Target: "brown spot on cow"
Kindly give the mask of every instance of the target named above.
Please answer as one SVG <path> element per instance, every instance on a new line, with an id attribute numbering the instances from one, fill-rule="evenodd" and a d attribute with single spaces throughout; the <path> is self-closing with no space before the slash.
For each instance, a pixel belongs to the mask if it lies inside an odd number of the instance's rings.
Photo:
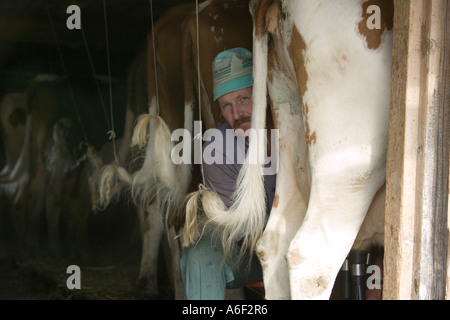
<path id="1" fill-rule="evenodd" d="M 274 198 L 273 204 L 273 208 L 277 208 L 279 203 L 279 196 L 277 193 Z"/>
<path id="2" fill-rule="evenodd" d="M 266 252 L 264 250 L 258 249 L 256 250 L 256 254 L 261 263 L 262 263 L 266 262 L 267 258 Z"/>
<path id="3" fill-rule="evenodd" d="M 328 277 L 325 275 L 320 275 L 316 276 L 312 276 L 305 279 L 304 283 L 304 287 L 309 296 L 316 296 L 321 295 L 328 286 L 329 286 L 328 282 Z"/>
<path id="4" fill-rule="evenodd" d="M 292 269 L 299 265 L 304 259 L 303 257 L 297 248 L 294 249 L 296 250 L 289 250 L 285 257 L 287 263 L 289 268 Z"/>
<path id="5" fill-rule="evenodd" d="M 394 9 L 393 0 L 368 0 L 362 4 L 362 19 L 358 26 L 359 33 L 365 37 L 366 42 L 369 49 L 374 50 L 378 49 L 381 44 L 383 34 L 385 30 L 392 30 L 393 26 L 393 21 Z M 380 10 L 380 17 L 376 17 L 380 19 L 380 27 L 371 29 L 369 27 L 369 19 L 376 13 L 367 9 L 371 6 L 377 6 Z"/>
<path id="6" fill-rule="evenodd" d="M 315 131 L 307 138 L 307 142 L 309 146 L 311 146 L 315 144 L 317 140 L 317 136 Z"/>
<path id="7" fill-rule="evenodd" d="M 311 146 L 315 144 L 317 140 L 317 135 L 315 131 L 311 133 L 311 130 L 309 124 L 309 108 L 307 104 L 304 104 L 302 108 L 303 112 L 305 128 L 305 137 L 308 145 Z"/>
<path id="8" fill-rule="evenodd" d="M 311 131 L 309 125 L 308 119 L 306 116 L 305 121 L 305 135 L 306 141 L 309 146 L 311 146 L 315 144 L 317 140 L 317 135 L 315 131 L 311 133 Z"/>
<path id="9" fill-rule="evenodd" d="M 306 44 L 303 38 L 298 30 L 294 24 L 292 31 L 292 35 L 291 44 L 288 49 L 289 51 L 290 57 L 293 63 L 296 74 L 297 82 L 298 87 L 302 104 L 302 109 L 304 118 L 305 128 L 305 134 L 306 140 L 309 146 L 316 144 L 317 136 L 316 132 L 311 132 L 309 125 L 309 106 L 303 102 L 303 98 L 307 90 L 308 73 L 307 72 L 303 55 L 306 49 Z"/>
<path id="10" fill-rule="evenodd" d="M 306 44 L 303 38 L 298 30 L 295 25 L 293 26 L 291 44 L 288 49 L 290 57 L 293 63 L 296 74 L 298 87 L 300 94 L 300 98 L 302 99 L 307 90 L 307 84 L 308 76 L 306 68 L 304 61 L 303 53 L 306 49 Z"/>

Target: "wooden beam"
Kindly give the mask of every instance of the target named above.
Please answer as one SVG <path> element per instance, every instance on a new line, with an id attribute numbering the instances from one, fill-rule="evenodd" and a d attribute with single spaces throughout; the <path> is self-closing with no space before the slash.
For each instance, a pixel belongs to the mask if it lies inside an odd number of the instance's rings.
<path id="1" fill-rule="evenodd" d="M 391 94 L 392 92 L 387 168 L 387 191 L 385 237 L 385 261 L 383 297 L 387 299 L 444 299 L 446 290 L 448 239 L 448 138 L 448 119 L 450 106 L 446 97 L 449 77 L 446 68 L 450 42 L 446 31 L 448 14 L 450 0 L 395 0 L 394 38 Z"/>
<path id="2" fill-rule="evenodd" d="M 446 36 L 445 43 L 446 48 L 445 53 L 445 76 L 443 79 L 443 88 L 446 88 L 444 94 L 444 102 L 446 105 L 446 112 L 444 116 L 444 131 L 446 134 L 448 161 L 447 196 L 447 228 L 450 230 L 450 163 L 450 95 L 450 11 L 448 5 L 447 7 L 446 14 L 447 12 L 445 31 Z M 450 244 L 447 251 L 447 268 L 446 291 L 446 299 L 450 301 Z M 447 242 L 450 243 L 450 234 Z"/>
<path id="3" fill-rule="evenodd" d="M 448 246 L 447 253 L 447 270 L 446 289 L 446 300 L 450 300 L 450 246 Z M 450 203 L 448 200 L 447 213 L 447 227 L 450 231 Z M 449 172 L 448 183 L 449 181 L 448 190 L 448 194 L 447 196 L 449 200 L 450 198 L 450 166 L 449 168 Z M 449 236 L 449 244 L 450 242 L 450 234 Z M 449 164 L 450 162 L 450 157 L 449 159 Z M 450 67 L 450 62 L 449 65 Z"/>
<path id="4" fill-rule="evenodd" d="M 414 187 L 415 181 L 412 177 L 414 172 L 414 168 L 405 167 L 404 158 L 413 158 L 416 151 L 414 146 L 406 145 L 405 137 L 408 133 L 406 125 L 406 108 L 407 74 L 408 60 L 404 57 L 408 54 L 411 2 L 395 0 L 394 5 L 394 35 L 392 69 L 391 86 L 391 106 L 387 163 L 386 182 L 385 245 L 384 277 L 383 282 L 383 299 L 394 299 L 408 296 L 411 291 L 412 263 L 412 247 L 414 242 L 413 223 L 412 213 L 414 212 L 414 203 L 405 201 L 405 198 L 414 199 L 410 194 L 404 194 L 409 191 L 403 189 L 404 184 Z M 417 122 L 417 116 L 409 111 L 407 120 Z"/>

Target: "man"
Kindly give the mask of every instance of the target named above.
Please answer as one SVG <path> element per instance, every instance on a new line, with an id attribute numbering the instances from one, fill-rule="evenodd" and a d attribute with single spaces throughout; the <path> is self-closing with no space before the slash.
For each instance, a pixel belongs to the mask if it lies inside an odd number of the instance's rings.
<path id="1" fill-rule="evenodd" d="M 222 117 L 226 121 L 218 127 L 222 138 L 223 148 L 215 148 L 213 158 L 220 161 L 209 161 L 206 151 L 213 141 L 207 141 L 203 147 L 203 162 L 205 186 L 219 195 L 227 207 L 232 206 L 232 197 L 236 187 L 237 178 L 243 163 L 240 155 L 245 155 L 248 145 L 248 139 L 239 139 L 237 135 L 245 133 L 251 126 L 252 100 L 252 88 L 253 84 L 252 73 L 252 54 L 247 50 L 240 48 L 235 48 L 223 52 L 216 56 L 212 64 L 213 74 L 214 98 L 220 108 Z M 235 256 L 223 263 L 223 250 L 218 236 L 214 237 L 211 233 L 205 232 L 195 245 L 186 248 L 181 260 L 181 269 L 185 290 L 186 299 L 192 299 L 199 300 L 203 299 L 220 300 L 224 299 L 226 288 L 239 288 L 248 283 L 262 280 L 262 271 L 258 259 L 253 254 L 249 270 L 248 265 L 250 254 L 236 264 Z M 275 190 L 275 174 L 264 176 L 267 204 L 267 216 L 271 209 Z M 235 131 L 233 135 L 228 134 L 230 129 Z M 239 242 L 235 245 L 239 248 Z M 228 149 L 234 151 L 229 153 Z"/>

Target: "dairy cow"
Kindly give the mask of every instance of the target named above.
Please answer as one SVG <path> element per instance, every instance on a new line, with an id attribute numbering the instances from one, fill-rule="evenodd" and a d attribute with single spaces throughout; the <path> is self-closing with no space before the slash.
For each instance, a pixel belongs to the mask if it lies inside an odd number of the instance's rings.
<path id="1" fill-rule="evenodd" d="M 245 231 L 244 244 L 255 250 L 262 264 L 267 299 L 326 299 L 330 297 L 336 275 L 352 247 L 364 248 L 382 239 L 382 222 L 367 228 L 370 232 L 355 241 L 371 204 L 370 221 L 383 221 L 383 211 L 388 119 L 390 100 L 390 76 L 393 6 L 393 1 L 363 1 L 255 0 L 250 3 L 254 24 L 254 76 L 252 129 L 264 128 L 268 93 L 275 125 L 279 130 L 279 169 L 277 177 L 276 195 L 268 223 L 264 231 L 264 191 L 260 166 L 246 162 L 237 185 L 236 203 L 228 210 L 212 192 L 202 191 L 201 204 L 208 221 L 217 224 L 227 236 L 228 242 L 232 243 Z M 265 151 L 265 143 L 251 136 L 248 156 L 253 158 Z M 185 224 L 185 245 L 194 242 L 198 233 L 191 231 L 194 219 Z M 188 216 L 197 219 L 189 210 L 197 207 L 188 207 Z"/>
<path id="2" fill-rule="evenodd" d="M 169 10 L 156 21 L 147 42 L 147 61 L 148 113 L 140 115 L 136 122 L 133 135 L 128 141 L 131 152 L 127 160 L 122 166 L 116 164 L 103 168 L 98 177 L 97 203 L 101 206 L 106 206 L 117 192 L 127 189 L 138 209 L 143 243 L 140 277 L 142 281 L 147 283 L 147 292 L 157 293 L 157 260 L 161 237 L 166 233 L 170 236 L 171 245 L 170 250 L 175 288 L 175 297 L 181 299 L 184 295 L 178 266 L 180 255 L 177 241 L 173 240 L 177 227 L 184 218 L 184 205 L 185 195 L 202 181 L 198 169 L 189 163 L 173 164 L 171 153 L 177 141 L 172 141 L 171 135 L 176 129 L 185 128 L 192 139 L 194 121 L 198 116 L 198 78 L 200 77 L 200 98 L 204 107 L 202 110 L 204 129 L 217 126 L 220 120 L 212 105 L 212 87 L 211 64 L 213 57 L 221 51 L 238 46 L 251 48 L 252 38 L 251 18 L 248 8 L 248 0 L 231 0 L 221 1 L 211 0 L 200 3 L 197 17 L 194 3 L 177 6 Z M 197 33 L 201 42 L 200 66 L 197 62 Z"/>

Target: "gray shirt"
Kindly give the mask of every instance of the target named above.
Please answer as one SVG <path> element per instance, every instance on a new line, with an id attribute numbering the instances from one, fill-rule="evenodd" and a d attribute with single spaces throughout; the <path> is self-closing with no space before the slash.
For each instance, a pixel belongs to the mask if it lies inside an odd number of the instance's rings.
<path id="1" fill-rule="evenodd" d="M 228 209 L 232 204 L 232 197 L 236 187 L 236 183 L 239 172 L 243 165 L 243 161 L 248 148 L 248 140 L 238 139 L 235 134 L 230 134 L 233 130 L 229 130 L 227 135 L 227 130 L 232 128 L 225 122 L 217 128 L 221 132 L 223 146 L 220 148 L 217 140 L 214 144 L 215 138 L 211 136 L 211 141 L 205 141 L 203 145 L 203 166 L 205 182 L 205 186 L 219 195 Z M 276 175 L 264 175 L 264 183 L 266 195 L 266 218 L 269 214 L 274 200 L 276 180 Z M 206 159 L 208 155 L 212 155 L 216 161 L 211 162 Z M 229 152 L 231 147 L 235 151 L 230 156 L 227 151 L 227 146 Z M 235 141 L 228 141 L 231 139 Z"/>

